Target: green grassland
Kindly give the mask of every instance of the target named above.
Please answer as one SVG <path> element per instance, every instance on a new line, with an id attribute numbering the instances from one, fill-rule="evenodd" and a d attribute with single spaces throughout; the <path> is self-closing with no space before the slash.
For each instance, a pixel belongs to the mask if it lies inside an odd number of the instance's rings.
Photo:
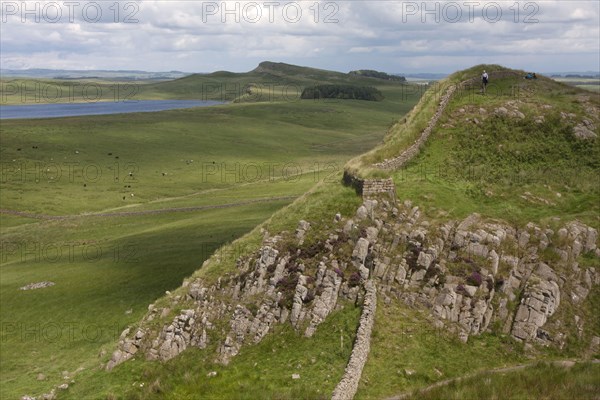
<path id="1" fill-rule="evenodd" d="M 588 77 L 590 78 L 568 77 L 555 77 L 554 80 L 571 85 L 594 92 L 600 92 L 600 78 Z"/>
<path id="2" fill-rule="evenodd" d="M 543 363 L 538 364 L 524 369 L 499 373 L 483 373 L 477 376 L 434 389 L 424 393 L 418 392 L 406 399 L 413 400 L 430 400 L 445 399 L 449 400 L 478 399 L 488 399 L 492 400 L 503 399 L 512 400 L 532 398 L 532 393 L 536 393 L 535 397 L 551 400 L 576 399 L 598 399 L 598 378 L 600 374 L 600 365 L 590 363 L 580 363 L 569 367 Z"/>
<path id="3" fill-rule="evenodd" d="M 193 274 L 214 251 L 246 233 L 319 183 L 339 182 L 341 168 L 348 159 L 368 149 L 381 140 L 389 126 L 413 106 L 420 94 L 409 86 L 382 81 L 378 87 L 386 97 L 382 102 L 301 100 L 274 95 L 270 100 L 246 97 L 239 101 L 216 107 L 133 114 L 30 120 L 2 120 L 1 147 L 2 174 L 0 208 L 28 214 L 19 216 L 6 212 L 0 213 L 2 253 L 0 264 L 0 297 L 2 398 L 16 398 L 28 393 L 39 395 L 61 381 L 64 370 L 79 383 L 79 375 L 96 373 L 99 363 L 107 360 L 123 328 L 140 319 L 149 304 Z M 198 98 L 198 93 L 185 96 L 179 88 L 194 87 L 194 81 L 205 82 L 202 76 L 147 86 L 151 98 Z M 272 72 L 282 82 L 344 81 L 344 74 L 304 69 L 286 79 L 285 66 Z M 219 73 L 210 76 L 210 82 L 225 87 L 253 80 L 257 77 Z M 226 258 L 236 259 L 245 250 L 236 243 L 216 252 Z M 39 281 L 55 281 L 55 287 L 20 292 L 20 286 Z M 351 190 L 343 189 L 353 206 L 357 200 Z M 348 348 L 335 359 L 343 367 Z M 351 311 L 343 320 L 355 318 L 358 312 Z M 96 398 L 94 389 L 81 398 Z M 374 85 L 381 81 L 365 79 Z"/>

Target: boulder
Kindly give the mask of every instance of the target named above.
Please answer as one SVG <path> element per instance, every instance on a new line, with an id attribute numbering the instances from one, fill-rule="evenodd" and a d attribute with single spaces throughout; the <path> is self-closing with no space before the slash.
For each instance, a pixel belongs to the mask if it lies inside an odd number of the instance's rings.
<path id="1" fill-rule="evenodd" d="M 364 238 L 359 238 L 356 244 L 352 254 L 352 257 L 357 260 L 363 265 L 368 254 L 369 247 L 369 243 L 370 244 L 368 240 Z"/>
<path id="2" fill-rule="evenodd" d="M 434 259 L 432 255 L 422 251 L 421 253 L 420 251 L 417 261 L 417 265 L 418 265 L 426 269 L 430 266 Z"/>
<path id="3" fill-rule="evenodd" d="M 368 215 L 368 213 L 367 208 L 363 205 L 361 205 L 357 210 L 356 214 L 356 218 L 360 221 L 367 219 Z"/>

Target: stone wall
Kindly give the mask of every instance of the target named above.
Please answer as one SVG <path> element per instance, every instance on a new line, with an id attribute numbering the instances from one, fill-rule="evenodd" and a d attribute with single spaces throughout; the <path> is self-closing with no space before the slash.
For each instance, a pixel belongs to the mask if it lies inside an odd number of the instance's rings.
<path id="1" fill-rule="evenodd" d="M 427 140 L 449 102 L 454 94 L 481 87 L 481 78 L 478 76 L 464 81 L 456 85 L 450 85 L 442 96 L 436 111 L 419 137 L 415 142 L 398 156 L 392 159 L 387 159 L 382 162 L 372 165 L 378 169 L 387 170 L 397 170 L 418 154 L 422 146 Z M 490 80 L 490 84 L 494 84 L 494 80 L 509 77 L 521 77 L 521 74 L 511 71 L 497 71 L 489 73 Z"/>
<path id="2" fill-rule="evenodd" d="M 351 356 L 343 377 L 336 387 L 332 396 L 332 400 L 352 400 L 356 392 L 359 384 L 363 369 L 366 363 L 370 349 L 371 334 L 374 323 L 377 303 L 377 293 L 376 286 L 371 279 L 365 285 L 366 293 L 363 305 L 363 309 L 360 320 L 355 343 L 352 351 Z"/>
<path id="3" fill-rule="evenodd" d="M 393 179 L 388 178 L 386 179 L 367 179 L 363 181 L 363 188 L 362 193 L 363 197 L 368 197 L 375 196 L 379 194 L 390 194 L 394 200 L 396 197 L 396 188 Z"/>
<path id="4" fill-rule="evenodd" d="M 357 177 L 346 171 L 344 171 L 343 183 L 347 186 L 353 187 L 357 194 L 361 195 L 365 198 L 376 197 L 383 194 L 389 196 L 390 200 L 395 201 L 396 197 L 396 188 L 392 178 L 380 179 L 362 179 Z"/>
<path id="5" fill-rule="evenodd" d="M 379 169 L 386 170 L 396 170 L 401 167 L 407 162 L 419 153 L 421 147 L 427 140 L 437 122 L 443 113 L 452 96 L 456 90 L 456 85 L 450 85 L 440 100 L 439 105 L 435 113 L 428 123 L 426 127 L 422 132 L 418 139 L 409 147 L 398 156 L 392 159 L 387 159 L 382 162 L 374 164 L 373 166 Z"/>

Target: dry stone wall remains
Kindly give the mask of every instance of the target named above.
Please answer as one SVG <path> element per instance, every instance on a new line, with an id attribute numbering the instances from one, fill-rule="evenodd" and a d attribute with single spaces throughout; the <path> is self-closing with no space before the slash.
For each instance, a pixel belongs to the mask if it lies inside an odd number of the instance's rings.
<path id="1" fill-rule="evenodd" d="M 366 363 L 370 349 L 371 334 L 375 319 L 375 315 L 377 303 L 377 292 L 376 285 L 371 279 L 365 284 L 366 292 L 363 307 L 356 338 L 348 365 L 342 378 L 336 387 L 332 396 L 332 400 L 351 400 L 357 392 L 363 369 Z"/>
<path id="2" fill-rule="evenodd" d="M 428 123 L 425 129 L 421 133 L 418 139 L 398 156 L 392 159 L 387 159 L 379 163 L 374 164 L 374 167 L 384 170 L 395 170 L 401 167 L 418 154 L 421 148 L 427 140 L 442 114 L 457 88 L 457 85 L 450 85 L 442 96 L 436 111 Z"/>

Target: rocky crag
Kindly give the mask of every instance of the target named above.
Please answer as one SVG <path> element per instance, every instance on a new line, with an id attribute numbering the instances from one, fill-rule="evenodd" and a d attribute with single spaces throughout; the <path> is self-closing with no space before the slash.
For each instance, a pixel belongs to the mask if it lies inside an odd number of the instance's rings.
<path id="1" fill-rule="evenodd" d="M 352 398 L 368 353 L 370 334 L 375 312 L 376 297 L 386 302 L 396 298 L 411 306 L 429 309 L 436 327 L 452 331 L 464 341 L 485 331 L 498 330 L 526 343 L 540 343 L 561 348 L 569 338 L 564 319 L 552 318 L 558 309 L 569 303 L 577 308 L 600 281 L 600 275 L 594 267 L 580 267 L 579 261 L 583 256 L 597 265 L 600 260 L 597 230 L 575 221 L 554 229 L 529 223 L 524 229 L 514 228 L 500 221 L 490 221 L 473 214 L 463 220 L 431 223 L 408 200 L 399 205 L 387 199 L 366 199 L 352 218 L 343 218 L 338 213 L 329 224 L 329 229 L 313 228 L 309 221 L 301 221 L 294 233 L 265 234 L 262 246 L 252 254 L 238 259 L 236 272 L 221 277 L 214 283 L 208 284 L 199 279 L 184 282 L 181 294 L 168 296 L 169 305 L 160 307 L 152 305 L 139 326 L 124 330 L 118 346 L 106 368 L 110 369 L 131 358 L 141 356 L 151 360 L 169 360 L 189 347 L 216 348 L 215 358 L 225 364 L 239 352 L 242 345 L 259 342 L 278 324 L 288 323 L 309 338 L 328 315 L 346 302 L 363 304 L 363 313 L 353 353 L 346 372 L 335 393 L 336 398 Z M 578 326 L 586 322 L 575 316 Z"/>

